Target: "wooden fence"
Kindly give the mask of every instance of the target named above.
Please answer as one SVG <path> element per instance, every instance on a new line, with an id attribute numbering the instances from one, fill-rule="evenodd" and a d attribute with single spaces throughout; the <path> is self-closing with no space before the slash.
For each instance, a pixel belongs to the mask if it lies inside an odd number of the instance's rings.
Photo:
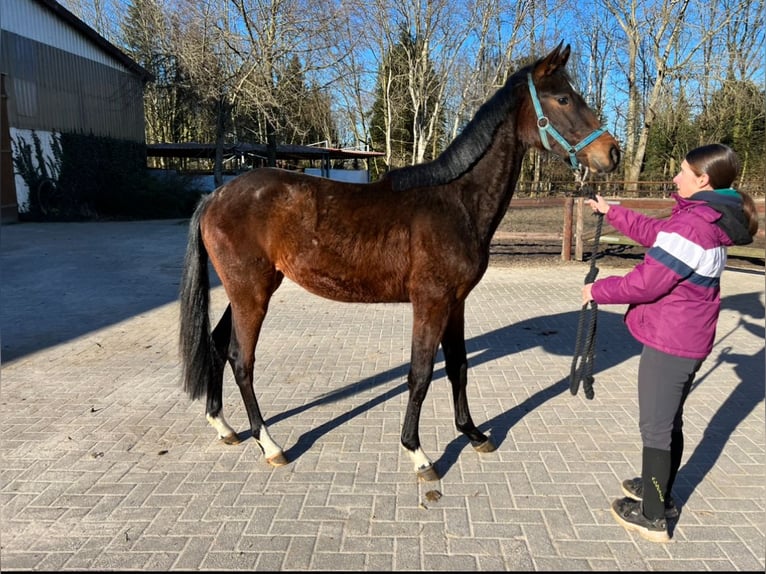
<path id="1" fill-rule="evenodd" d="M 574 245 L 574 258 L 579 261 L 583 260 L 585 242 L 594 240 L 594 233 L 586 234 L 584 222 L 585 199 L 581 197 L 544 197 L 540 198 L 513 198 L 510 209 L 524 209 L 561 207 L 563 214 L 562 231 L 557 233 L 524 233 L 502 232 L 503 239 L 519 240 L 561 241 L 561 259 L 570 262 Z M 667 210 L 668 216 L 675 202 L 673 199 L 640 198 L 624 198 L 608 197 L 607 201 L 638 211 Z M 638 244 L 604 223 L 605 227 L 600 238 L 600 244 L 637 246 Z M 733 246 L 728 249 L 729 255 L 746 258 L 763 259 L 766 254 L 764 248 L 745 246 Z M 762 197 L 754 197 L 761 218 L 766 210 L 766 200 Z M 766 235 L 766 230 L 761 223 L 756 237 L 763 239 Z M 592 213 L 588 207 L 588 214 Z"/>

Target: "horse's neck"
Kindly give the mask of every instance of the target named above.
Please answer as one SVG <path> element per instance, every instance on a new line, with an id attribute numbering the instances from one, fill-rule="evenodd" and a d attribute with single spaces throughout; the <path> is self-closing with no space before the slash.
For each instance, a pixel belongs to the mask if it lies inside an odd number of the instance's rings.
<path id="1" fill-rule="evenodd" d="M 506 140 L 500 134 L 488 151 L 470 172 L 466 173 L 466 203 L 473 216 L 476 228 L 482 238 L 488 244 L 504 216 L 509 205 L 519 177 L 526 148 L 517 138 L 508 136 Z"/>

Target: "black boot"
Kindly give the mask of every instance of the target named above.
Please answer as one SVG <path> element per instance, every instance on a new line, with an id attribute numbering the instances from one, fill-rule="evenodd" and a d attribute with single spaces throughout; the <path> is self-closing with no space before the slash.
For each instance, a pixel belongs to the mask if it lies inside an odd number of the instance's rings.
<path id="1" fill-rule="evenodd" d="M 631 498 L 624 498 L 613 501 L 611 510 L 615 520 L 627 529 L 638 532 L 643 538 L 655 542 L 668 542 L 669 538 L 665 516 L 665 494 L 670 473 L 670 451 L 644 447 L 642 454 L 642 500 L 638 501 Z"/>
<path id="2" fill-rule="evenodd" d="M 625 496 L 625 498 L 614 500 L 611 506 L 612 515 L 618 523 L 628 530 L 636 531 L 644 538 L 653 542 L 657 542 L 664 543 L 670 540 L 668 532 L 666 520 L 664 517 L 651 520 L 644 515 L 641 502 Z"/>
<path id="3" fill-rule="evenodd" d="M 633 478 L 624 480 L 622 483 L 622 490 L 625 495 L 630 498 L 637 501 L 641 501 L 643 496 L 643 482 L 641 477 L 635 477 Z M 665 497 L 665 519 L 674 519 L 679 517 L 680 511 L 668 488 L 668 492 Z"/>
<path id="4" fill-rule="evenodd" d="M 671 499 L 671 492 L 682 460 L 684 448 L 684 436 L 682 431 L 676 432 L 674 431 L 671 436 L 670 464 L 671 463 L 669 475 L 666 492 L 665 490 L 666 507 L 667 509 L 667 501 Z"/>
<path id="5" fill-rule="evenodd" d="M 667 451 L 653 448 L 644 447 L 642 453 L 642 477 L 643 489 L 642 506 L 644 515 L 651 520 L 665 517 L 665 497 L 668 492 L 668 486 L 671 473 L 671 451 Z"/>

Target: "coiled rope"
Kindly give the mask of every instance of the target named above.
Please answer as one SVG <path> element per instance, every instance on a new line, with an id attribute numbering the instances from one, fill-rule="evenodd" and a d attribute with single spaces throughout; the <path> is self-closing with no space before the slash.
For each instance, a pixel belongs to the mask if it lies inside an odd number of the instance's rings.
<path id="1" fill-rule="evenodd" d="M 593 383 L 594 379 L 595 338 L 597 322 L 597 303 L 591 299 L 590 306 L 586 303 L 582 306 L 578 322 L 576 342 L 570 373 L 570 391 L 572 395 L 576 395 L 581 383 L 587 399 L 593 399 L 594 395 Z M 594 282 L 599 271 L 596 263 L 603 222 L 603 214 L 596 211 L 597 220 L 593 246 L 590 258 L 590 267 L 584 281 L 586 285 Z M 595 199 L 595 194 L 591 190 L 588 194 L 589 199 Z M 587 323 L 587 332 L 584 331 Z"/>

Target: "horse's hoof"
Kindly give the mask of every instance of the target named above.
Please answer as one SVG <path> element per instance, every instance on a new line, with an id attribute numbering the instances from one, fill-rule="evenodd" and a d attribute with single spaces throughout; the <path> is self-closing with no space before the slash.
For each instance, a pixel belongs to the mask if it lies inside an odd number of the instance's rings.
<path id="1" fill-rule="evenodd" d="M 278 467 L 286 465 L 288 461 L 284 453 L 281 452 L 277 454 L 267 458 L 267 462 L 274 467 Z"/>
<path id="2" fill-rule="evenodd" d="M 435 481 L 439 480 L 439 476 L 433 464 L 426 467 L 417 470 L 418 481 Z"/>
<path id="3" fill-rule="evenodd" d="M 234 433 L 221 437 L 220 436 L 220 441 L 227 445 L 233 445 L 241 443 L 241 441 L 237 433 Z"/>
<path id="4" fill-rule="evenodd" d="M 495 451 L 496 447 L 490 439 L 487 440 L 474 446 L 475 451 L 481 453 L 487 453 Z"/>

